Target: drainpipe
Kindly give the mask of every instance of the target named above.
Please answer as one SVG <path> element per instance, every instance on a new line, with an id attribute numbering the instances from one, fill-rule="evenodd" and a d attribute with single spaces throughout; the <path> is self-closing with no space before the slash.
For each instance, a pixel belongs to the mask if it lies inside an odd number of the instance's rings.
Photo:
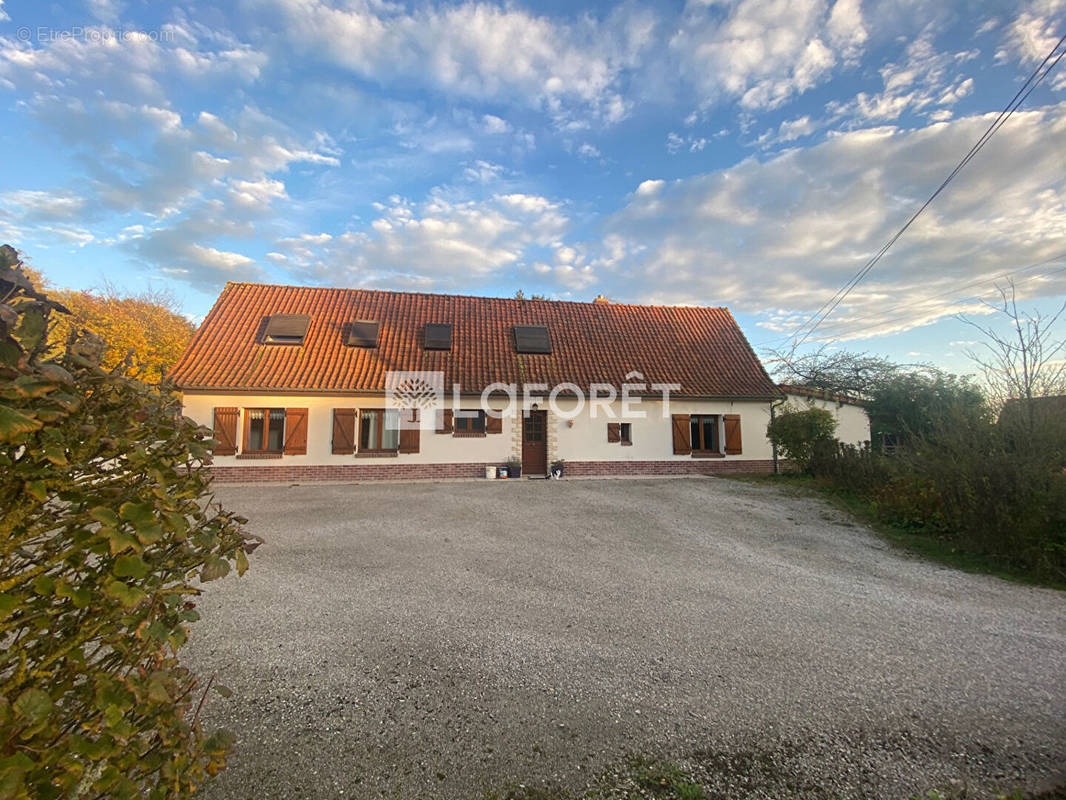
<path id="1" fill-rule="evenodd" d="M 788 400 L 787 396 L 778 401 L 770 401 L 770 417 L 771 422 L 772 424 L 776 417 L 776 408 L 780 405 L 784 405 Z M 779 472 L 778 451 L 776 444 L 772 443 L 773 474 L 778 476 Z"/>

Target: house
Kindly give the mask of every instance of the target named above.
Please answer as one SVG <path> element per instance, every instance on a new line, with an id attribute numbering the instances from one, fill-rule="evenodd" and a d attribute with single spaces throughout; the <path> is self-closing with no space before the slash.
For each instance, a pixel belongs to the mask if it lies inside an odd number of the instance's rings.
<path id="1" fill-rule="evenodd" d="M 871 443 L 870 419 L 861 400 L 850 396 L 807 387 L 780 383 L 779 388 L 787 396 L 789 405 L 796 409 L 819 408 L 829 411 L 837 422 L 836 437 L 841 442 L 858 446 Z"/>
<path id="2" fill-rule="evenodd" d="M 525 475 L 545 475 L 551 464 L 562 461 L 567 475 L 689 474 L 772 470 L 772 451 L 765 435 L 771 404 L 782 397 L 726 308 L 628 305 L 603 300 L 587 303 L 347 289 L 228 283 L 170 375 L 182 393 L 184 414 L 216 432 L 212 470 L 220 481 L 284 481 L 475 477 L 486 475 L 486 468 L 520 460 Z"/>

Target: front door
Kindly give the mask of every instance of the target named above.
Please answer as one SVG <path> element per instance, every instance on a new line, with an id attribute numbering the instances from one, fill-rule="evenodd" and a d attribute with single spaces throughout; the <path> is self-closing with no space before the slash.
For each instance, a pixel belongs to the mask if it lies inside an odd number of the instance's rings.
<path id="1" fill-rule="evenodd" d="M 522 459 L 522 469 L 524 475 L 547 475 L 547 411 L 532 410 L 523 420 Z"/>

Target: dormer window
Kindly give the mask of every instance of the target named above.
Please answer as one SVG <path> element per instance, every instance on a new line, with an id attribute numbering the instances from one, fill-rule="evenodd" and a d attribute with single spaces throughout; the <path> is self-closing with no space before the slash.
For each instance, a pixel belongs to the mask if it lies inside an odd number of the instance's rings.
<path id="1" fill-rule="evenodd" d="M 550 354 L 552 349 L 548 326 L 526 325 L 517 325 L 513 327 L 516 352 L 528 354 Z"/>
<path id="2" fill-rule="evenodd" d="M 425 349 L 430 350 L 451 350 L 452 344 L 452 324 L 428 323 L 425 326 Z"/>
<path id="3" fill-rule="evenodd" d="M 263 337 L 263 344 L 286 345 L 302 345 L 310 323 L 310 316 L 300 314 L 274 314 L 268 318 Z"/>
<path id="4" fill-rule="evenodd" d="M 379 325 L 379 321 L 357 320 L 351 323 L 347 343 L 349 346 L 365 348 L 376 348 L 378 343 Z"/>

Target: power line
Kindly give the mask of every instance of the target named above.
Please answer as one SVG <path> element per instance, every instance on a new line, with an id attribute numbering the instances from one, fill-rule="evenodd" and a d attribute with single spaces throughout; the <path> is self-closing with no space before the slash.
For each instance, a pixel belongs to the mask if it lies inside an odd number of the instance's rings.
<path id="1" fill-rule="evenodd" d="M 925 210 L 944 190 L 953 179 L 959 174 L 1035 89 L 1066 54 L 1066 49 L 1055 58 L 1056 52 L 1066 40 L 1064 35 L 1029 77 L 1004 109 L 928 199 L 889 240 L 851 279 L 788 337 L 792 340 L 807 328 L 802 337 L 795 343 L 795 347 L 801 346 L 874 267 L 895 243 Z"/>
<path id="2" fill-rule="evenodd" d="M 918 307 L 930 302 L 950 296 L 970 288 L 984 284 L 991 283 L 1050 264 L 1060 262 L 1066 257 L 1066 253 L 1050 259 L 995 276 L 966 284 L 951 290 L 907 303 L 892 307 L 888 312 L 893 315 L 892 319 L 901 319 L 905 317 L 896 317 L 896 312 L 906 309 Z M 1066 267 L 1056 269 L 1027 276 L 1018 282 L 1022 284 L 1044 277 L 1049 277 L 1066 271 Z M 865 314 L 847 320 L 841 323 L 848 326 L 870 320 L 883 320 L 885 316 L 876 314 Z M 957 304 L 980 296 L 970 295 L 957 298 L 952 304 Z"/>
<path id="3" fill-rule="evenodd" d="M 1018 274 L 1051 264 L 1062 262 L 1066 257 L 1066 251 L 1045 260 L 1007 271 L 958 286 L 922 299 L 895 306 L 890 310 L 894 313 L 903 309 L 916 307 L 933 300 L 944 298 L 973 287 L 988 283 L 993 283 Z M 795 334 L 786 334 L 752 345 L 758 348 L 788 341 Z M 1049 277 L 1066 271 L 1066 267 L 1026 277 L 1021 282 L 1026 282 L 1042 277 Z M 866 314 L 847 320 L 847 325 L 871 319 L 884 319 L 880 315 Z M 961 302 L 975 296 L 962 297 L 956 302 Z"/>
<path id="4" fill-rule="evenodd" d="M 1026 277 L 1017 282 L 1019 286 L 1042 277 L 1050 277 L 1061 273 L 1066 272 L 1066 267 L 1064 267 L 1045 273 L 1040 273 Z M 911 318 L 914 314 L 904 314 L 887 317 L 877 317 L 878 323 L 890 325 Z M 958 298 L 947 305 L 951 306 L 956 305 L 972 300 L 981 300 L 981 295 L 972 295 L 974 296 Z M 853 320 L 849 320 L 845 325 L 845 329 L 837 333 L 833 338 L 837 338 L 848 335 L 849 331 L 847 326 L 852 326 L 854 323 L 861 322 L 863 318 Z M 941 313 L 937 315 L 937 318 L 945 315 Z M 870 319 L 869 316 L 864 319 Z"/>

